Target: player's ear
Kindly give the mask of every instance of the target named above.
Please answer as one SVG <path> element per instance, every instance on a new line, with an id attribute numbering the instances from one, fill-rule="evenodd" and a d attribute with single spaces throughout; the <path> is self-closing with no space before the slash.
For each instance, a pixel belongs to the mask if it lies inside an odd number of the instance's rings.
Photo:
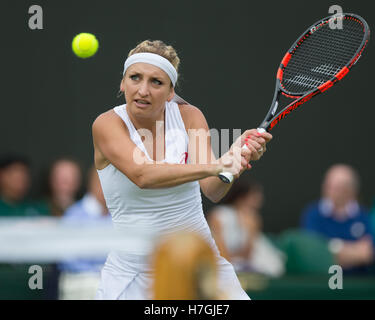
<path id="1" fill-rule="evenodd" d="M 168 102 L 170 102 L 173 98 L 175 94 L 174 88 L 172 86 L 171 89 L 167 99 Z"/>
<path id="2" fill-rule="evenodd" d="M 124 80 L 125 82 L 125 78 L 124 76 L 120 84 L 120 91 L 123 92 L 125 91 Z"/>

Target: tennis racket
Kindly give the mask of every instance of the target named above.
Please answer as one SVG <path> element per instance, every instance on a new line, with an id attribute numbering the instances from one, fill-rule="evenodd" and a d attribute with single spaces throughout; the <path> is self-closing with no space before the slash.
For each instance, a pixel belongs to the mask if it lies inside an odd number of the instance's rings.
<path id="1" fill-rule="evenodd" d="M 356 14 L 344 13 L 344 14 L 329 16 L 316 22 L 303 33 L 287 52 L 283 58 L 277 71 L 275 93 L 268 113 L 258 128 L 258 132 L 270 131 L 283 119 L 293 111 L 316 95 L 323 93 L 345 77 L 361 56 L 368 43 L 370 32 L 368 25 L 364 19 Z M 230 184 L 233 180 L 233 175 L 229 172 L 222 172 L 219 176 L 223 182 Z M 288 100 L 285 107 L 280 108 L 280 98 Z M 247 148 L 245 144 L 242 148 Z M 279 108 L 280 112 L 276 113 Z"/>

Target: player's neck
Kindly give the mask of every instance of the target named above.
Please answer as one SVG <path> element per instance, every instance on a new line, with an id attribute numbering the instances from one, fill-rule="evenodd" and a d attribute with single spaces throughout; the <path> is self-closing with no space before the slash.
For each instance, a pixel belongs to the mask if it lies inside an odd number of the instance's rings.
<path id="1" fill-rule="evenodd" d="M 160 127 L 165 127 L 164 122 L 165 124 L 165 108 L 161 113 L 152 117 L 142 118 L 138 117 L 134 117 L 131 113 L 128 113 L 129 117 L 133 124 L 136 130 L 139 130 L 146 129 L 152 132 L 153 137 L 155 137 L 157 132 L 160 131 Z"/>

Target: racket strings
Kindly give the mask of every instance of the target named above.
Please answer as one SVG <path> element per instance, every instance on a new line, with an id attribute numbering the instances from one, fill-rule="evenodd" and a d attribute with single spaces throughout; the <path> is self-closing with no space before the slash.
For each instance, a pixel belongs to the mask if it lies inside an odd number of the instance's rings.
<path id="1" fill-rule="evenodd" d="M 306 38 L 296 49 L 283 73 L 282 86 L 288 91 L 292 93 L 304 93 L 318 87 L 336 75 L 345 65 L 351 61 L 362 42 L 364 37 L 363 25 L 359 20 L 343 19 L 343 29 L 331 29 L 328 22 Z"/>

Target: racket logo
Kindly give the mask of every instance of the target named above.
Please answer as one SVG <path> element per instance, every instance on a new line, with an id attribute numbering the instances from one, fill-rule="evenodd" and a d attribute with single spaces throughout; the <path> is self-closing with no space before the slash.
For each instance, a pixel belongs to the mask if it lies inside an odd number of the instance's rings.
<path id="1" fill-rule="evenodd" d="M 270 129 L 271 131 L 273 127 L 281 121 L 284 117 L 309 100 L 314 96 L 320 93 L 319 90 L 317 90 L 306 96 L 301 98 L 294 103 L 288 108 L 281 113 L 271 122 L 269 130 Z"/>

